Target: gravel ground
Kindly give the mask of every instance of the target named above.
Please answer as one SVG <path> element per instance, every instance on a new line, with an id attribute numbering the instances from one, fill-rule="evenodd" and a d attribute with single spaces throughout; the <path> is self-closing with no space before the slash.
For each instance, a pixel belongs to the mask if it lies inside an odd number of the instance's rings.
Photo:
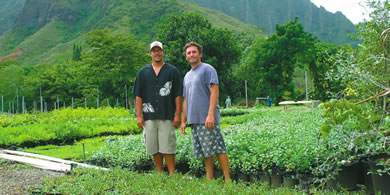
<path id="1" fill-rule="evenodd" d="M 30 166 L 12 162 L 0 159 L 0 195 L 28 194 L 26 188 L 28 186 L 39 184 L 44 180 L 44 178 L 48 177 L 52 178 L 53 177 L 63 176 L 65 173 L 56 172 L 35 168 Z"/>

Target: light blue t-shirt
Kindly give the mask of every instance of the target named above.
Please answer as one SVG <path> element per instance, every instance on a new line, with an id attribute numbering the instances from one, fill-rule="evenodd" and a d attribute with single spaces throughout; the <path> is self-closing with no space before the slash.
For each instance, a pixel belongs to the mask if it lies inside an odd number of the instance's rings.
<path id="1" fill-rule="evenodd" d="M 192 69 L 185 75 L 183 85 L 183 96 L 186 100 L 186 111 L 188 124 L 204 124 L 207 117 L 210 103 L 210 90 L 211 84 L 219 84 L 217 72 L 216 72 L 215 68 L 210 65 L 205 63 L 201 63 L 194 69 Z M 214 114 L 215 118 L 215 124 L 219 126 L 220 119 L 219 106 L 217 102 L 216 110 Z"/>

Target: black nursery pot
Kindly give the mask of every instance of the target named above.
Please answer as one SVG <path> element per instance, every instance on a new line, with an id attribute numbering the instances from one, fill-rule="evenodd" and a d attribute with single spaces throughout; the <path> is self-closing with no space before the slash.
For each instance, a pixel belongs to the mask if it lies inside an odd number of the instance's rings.
<path id="1" fill-rule="evenodd" d="M 365 162 L 368 166 L 370 172 L 372 172 L 371 176 L 372 180 L 372 182 L 375 194 L 379 193 L 380 192 L 382 194 L 390 195 L 390 186 L 389 188 L 390 182 L 390 175 L 385 173 L 384 173 L 381 175 L 380 176 L 377 172 L 377 170 L 385 168 L 381 165 L 377 165 L 376 160 L 378 160 L 382 158 L 390 158 L 390 156 L 388 155 L 381 155 L 377 156 L 368 158 L 367 159 Z"/>
<path id="2" fill-rule="evenodd" d="M 329 180 L 327 183 L 328 188 L 331 189 L 335 190 L 339 190 L 339 187 L 343 189 L 346 189 L 350 191 L 358 189 L 357 188 L 357 184 L 363 184 L 364 180 L 364 169 L 363 165 L 360 161 L 351 165 L 342 167 L 338 174 L 334 180 Z"/>

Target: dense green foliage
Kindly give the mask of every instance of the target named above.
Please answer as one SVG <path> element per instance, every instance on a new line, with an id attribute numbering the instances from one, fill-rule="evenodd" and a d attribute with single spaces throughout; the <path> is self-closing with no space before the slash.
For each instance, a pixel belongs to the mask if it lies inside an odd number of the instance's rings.
<path id="1" fill-rule="evenodd" d="M 312 175 L 317 182 L 323 183 L 337 175 L 342 166 L 350 165 L 372 155 L 390 152 L 390 148 L 387 144 L 383 133 L 370 130 L 380 117 L 371 112 L 361 112 L 363 108 L 350 103 L 335 103 L 339 106 L 333 108 L 331 104 L 324 104 L 325 110 L 314 110 L 307 112 L 296 111 L 292 112 L 280 112 L 280 107 L 269 110 L 262 109 L 250 111 L 250 114 L 233 117 L 222 118 L 222 126 L 226 123 L 231 124 L 223 130 L 224 137 L 229 157 L 231 170 L 234 177 L 240 174 L 256 175 L 262 173 L 294 175 L 298 173 Z M 143 138 L 140 134 L 123 138 L 108 139 L 105 146 L 93 154 L 92 159 L 105 166 L 114 167 L 118 166 L 138 170 L 152 169 L 153 165 L 151 156 L 144 153 Z M 177 145 L 176 162 L 180 171 L 183 166 L 188 168 L 190 173 L 203 175 L 204 171 L 204 166 L 201 160 L 193 159 L 191 136 L 184 136 L 177 131 Z M 381 131 L 389 128 L 390 122 L 388 116 L 385 122 L 376 128 Z M 247 120 L 240 120 L 243 116 Z M 326 138 L 320 135 L 327 134 Z M 351 108 L 345 111 L 345 107 Z"/>
<path id="2" fill-rule="evenodd" d="M 340 86 L 340 82 L 327 79 L 327 73 L 331 71 L 336 71 L 335 61 L 333 60 L 332 56 L 336 55 L 336 53 L 340 51 L 340 48 L 333 44 L 327 43 L 317 43 L 315 46 L 315 58 L 308 64 L 308 68 L 313 81 L 313 88 L 311 94 L 312 99 L 318 99 L 316 100 L 326 101 L 333 98 L 331 94 L 337 93 L 344 89 Z"/>
<path id="3" fill-rule="evenodd" d="M 0 147 L 21 146 L 33 146 L 49 144 L 63 144 L 72 143 L 77 140 L 97 136 L 115 134 L 136 134 L 141 131 L 137 126 L 134 117 L 130 117 L 128 110 L 122 109 L 107 108 L 103 109 L 86 109 L 80 108 L 73 110 L 69 108 L 54 111 L 49 113 L 42 113 L 37 115 L 29 114 L 23 114 L 14 116 L 0 115 Z"/>
<path id="4" fill-rule="evenodd" d="M 250 87 L 252 91 L 252 94 L 262 97 L 270 96 L 277 102 L 284 100 L 295 99 L 293 79 L 293 74 L 295 69 L 298 64 L 306 64 L 310 62 L 313 57 L 313 55 L 316 39 L 310 34 L 306 33 L 303 29 L 302 25 L 296 19 L 282 26 L 277 25 L 277 32 L 267 39 L 259 39 L 254 42 L 246 56 L 241 66 L 241 79 L 246 80 L 249 78 Z"/>
<path id="5" fill-rule="evenodd" d="M 237 63 L 240 55 L 240 51 L 237 42 L 233 37 L 232 32 L 226 29 L 214 28 L 205 18 L 198 14 L 192 13 L 184 14 L 173 15 L 165 22 L 161 25 L 157 35 L 158 39 L 167 45 L 166 53 L 168 61 L 176 66 L 182 74 L 183 77 L 190 67 L 190 66 L 186 61 L 184 55 L 184 50 L 183 48 L 185 44 L 191 41 L 195 41 L 203 46 L 202 62 L 210 64 L 217 70 L 220 82 L 220 90 L 223 96 L 226 94 L 234 94 L 230 87 L 234 82 L 232 75 L 232 66 Z"/>
<path id="6" fill-rule="evenodd" d="M 321 157 L 321 152 L 327 149 L 322 145 L 318 144 L 319 127 L 322 122 L 320 115 L 320 110 L 316 110 L 309 112 L 292 112 L 284 113 L 278 108 L 269 111 L 262 110 L 252 111 L 253 115 L 241 115 L 247 118 L 244 122 L 230 123 L 229 127 L 223 130 L 228 154 L 229 154 L 230 166 L 233 174 L 243 173 L 250 174 L 255 174 L 261 172 L 267 172 L 274 173 L 282 171 L 306 173 L 310 173 L 312 167 L 318 162 Z M 143 137 L 139 135 L 124 138 L 114 139 L 110 139 L 106 141 L 106 146 L 102 148 L 97 152 L 93 154 L 93 159 L 107 166 L 118 166 L 130 168 L 136 170 L 142 167 L 151 169 L 152 165 L 151 156 L 145 154 L 143 143 Z M 192 173 L 204 172 L 204 166 L 201 160 L 193 159 L 191 138 L 189 135 L 184 136 L 177 131 L 177 149 L 176 160 L 177 164 L 183 164 L 188 166 Z M 227 119 L 222 119 L 222 123 L 231 121 L 233 119 L 229 118 Z"/>
<path id="7" fill-rule="evenodd" d="M 134 39 L 134 37 L 121 34 L 116 34 L 103 30 L 90 32 L 87 42 L 88 46 L 82 54 L 81 61 L 69 61 L 53 65 L 43 64 L 36 66 L 25 82 L 25 88 L 29 92 L 26 92 L 34 97 L 39 97 L 41 89 L 46 102 L 55 102 L 59 96 L 61 102 L 67 102 L 69 106 L 73 97 L 77 106 L 83 106 L 84 98 L 90 99 L 90 105 L 96 105 L 96 101 L 91 101 L 91 99 L 95 100 L 97 95 L 103 100 L 110 102 L 113 106 L 118 100 L 121 105 L 125 105 L 126 85 L 128 90 L 133 84 L 136 73 L 140 67 L 147 63 L 147 53 L 144 52 L 142 44 Z M 54 104 L 48 104 L 50 108 Z"/>

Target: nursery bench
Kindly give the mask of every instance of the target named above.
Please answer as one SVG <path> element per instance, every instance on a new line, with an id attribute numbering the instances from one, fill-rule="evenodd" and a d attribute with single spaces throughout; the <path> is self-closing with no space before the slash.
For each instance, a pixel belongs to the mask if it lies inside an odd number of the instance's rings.
<path id="1" fill-rule="evenodd" d="M 318 100 L 314 100 L 310 101 L 285 101 L 279 102 L 279 105 L 284 105 L 284 110 L 287 110 L 287 106 L 289 105 L 304 104 L 306 105 L 311 104 L 312 106 L 312 108 L 316 108 L 319 105 L 320 101 Z"/>

